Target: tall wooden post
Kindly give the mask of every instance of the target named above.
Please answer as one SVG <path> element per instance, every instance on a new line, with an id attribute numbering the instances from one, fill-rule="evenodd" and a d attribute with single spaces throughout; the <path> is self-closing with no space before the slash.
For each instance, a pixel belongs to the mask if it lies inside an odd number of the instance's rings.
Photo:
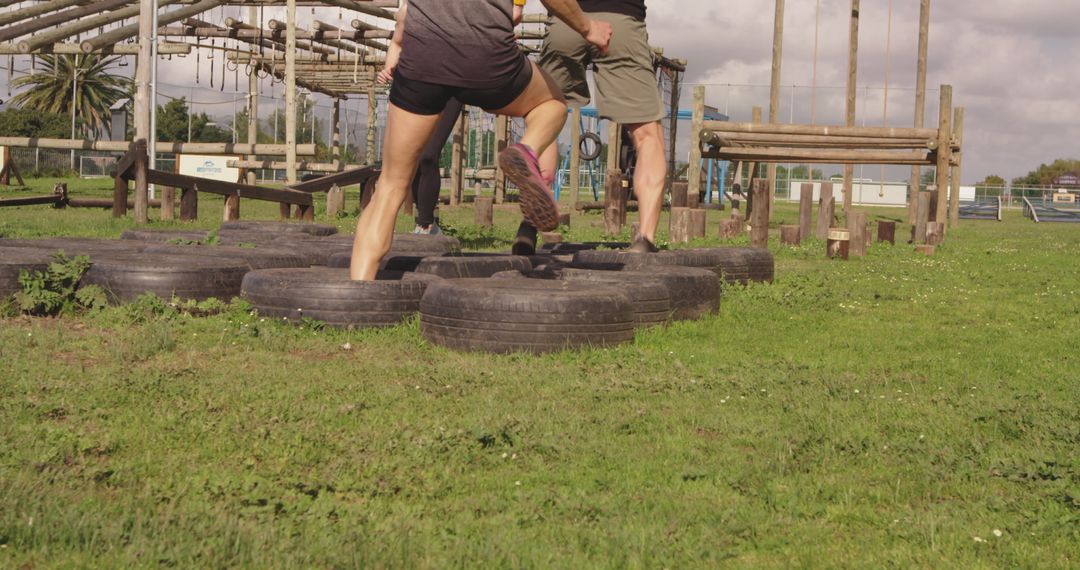
<path id="1" fill-rule="evenodd" d="M 952 87 L 948 85 L 941 86 L 938 142 L 936 172 L 936 184 L 939 191 L 935 221 L 944 223 L 947 219 L 947 205 L 946 194 L 950 186 L 949 182 L 952 130 L 951 126 L 952 116 Z"/>
<path id="2" fill-rule="evenodd" d="M 507 148 L 509 135 L 509 118 L 504 115 L 499 115 L 496 119 L 496 132 L 495 147 L 496 156 Z M 496 160 L 496 171 L 494 185 L 494 197 L 495 203 L 503 203 L 505 199 L 506 179 L 505 174 L 498 160 Z"/>
<path id="3" fill-rule="evenodd" d="M 769 124 L 779 123 L 781 70 L 782 60 L 785 4 L 784 0 L 775 0 L 774 30 L 770 93 Z M 770 162 L 768 168 L 769 203 L 771 208 L 775 201 L 777 177 L 777 166 L 776 162 Z"/>
<path id="4" fill-rule="evenodd" d="M 812 201 L 813 191 L 814 187 L 812 183 L 802 183 L 800 190 L 800 212 L 799 235 L 800 241 L 807 240 L 811 238 L 812 214 L 812 209 L 813 205 Z"/>
<path id="5" fill-rule="evenodd" d="M 768 184 L 767 180 L 756 180 L 752 187 L 752 191 L 754 206 L 750 216 L 751 228 L 751 246 L 757 248 L 767 248 L 768 244 L 769 204 L 767 196 L 768 188 Z"/>
<path id="6" fill-rule="evenodd" d="M 297 125 L 296 108 L 296 72 L 295 68 L 296 60 L 296 0 L 288 0 L 286 8 L 285 78 L 285 133 L 286 155 L 286 184 L 291 185 L 297 183 L 296 150 L 296 129 Z M 290 216 L 291 204 L 279 204 L 280 219 L 288 219 Z"/>
<path id="7" fill-rule="evenodd" d="M 819 213 L 815 233 L 815 237 L 820 240 L 826 240 L 835 217 L 835 201 L 833 184 L 830 182 L 823 182 L 822 184 L 819 205 Z"/>
<path id="8" fill-rule="evenodd" d="M 916 245 L 925 244 L 926 242 L 927 226 L 930 221 L 931 209 L 931 192 L 921 191 L 918 194 L 918 203 L 916 221 L 914 228 L 913 240 Z"/>
<path id="9" fill-rule="evenodd" d="M 151 133 L 151 109 L 154 102 L 150 100 L 150 89 L 152 57 L 152 43 L 154 14 L 156 7 L 156 0 L 140 0 L 138 46 L 138 52 L 135 76 L 134 121 L 136 142 L 148 143 Z M 136 224 L 146 224 L 149 220 L 149 198 L 148 189 L 147 160 L 137 160 L 135 174 L 135 192 L 134 203 Z"/>
<path id="10" fill-rule="evenodd" d="M 953 128 L 954 136 L 961 149 L 959 152 L 954 153 L 954 165 L 951 172 L 951 185 L 949 205 L 949 223 L 950 227 L 955 227 L 959 225 L 959 211 L 960 193 L 962 161 L 963 129 L 965 111 L 963 107 L 955 108 L 953 124 Z"/>
<path id="11" fill-rule="evenodd" d="M 701 163 L 702 155 L 701 151 L 700 134 L 703 129 L 705 97 L 705 86 L 695 86 L 693 93 L 693 103 L 691 137 L 688 176 L 688 192 L 696 196 L 700 193 L 702 185 L 701 176 Z M 675 186 L 673 183 L 672 188 L 673 195 Z"/>
<path id="12" fill-rule="evenodd" d="M 467 109 L 463 109 L 459 117 L 453 132 L 452 143 L 450 207 L 458 206 L 463 195 L 464 173 L 464 158 L 463 147 L 465 135 L 467 128 Z"/>
<path id="13" fill-rule="evenodd" d="M 333 100 L 331 121 L 332 125 L 331 132 L 332 132 L 331 153 L 333 163 L 340 169 L 342 164 L 343 159 L 341 149 L 342 132 L 341 121 L 341 98 L 334 98 Z"/>
<path id="14" fill-rule="evenodd" d="M 858 257 L 865 257 L 867 249 L 867 239 L 866 235 L 867 227 L 867 217 L 865 212 L 861 212 L 851 211 L 847 217 L 850 240 L 849 247 L 849 254 Z"/>
<path id="15" fill-rule="evenodd" d="M 925 124 L 926 92 L 928 57 L 930 13 L 930 0 L 921 0 L 920 23 L 916 83 L 916 91 L 914 128 L 923 128 Z M 909 201 L 909 223 L 914 224 L 916 220 L 918 205 L 918 197 L 921 186 L 921 168 L 916 165 L 912 166 Z"/>
<path id="16" fill-rule="evenodd" d="M 247 139 L 249 144 L 254 144 L 258 143 L 259 106 L 258 103 L 258 73 L 251 67 L 251 71 L 248 77 L 248 99 L 247 104 L 248 118 Z M 247 16 L 249 23 L 253 24 L 258 21 L 258 8 L 255 6 L 249 6 Z M 246 180 L 248 185 L 255 185 L 257 181 L 256 173 L 254 169 L 248 169 L 246 172 Z M 255 155 L 248 155 L 247 160 L 257 160 Z M 254 48 L 252 53 L 257 54 L 257 48 Z"/>
<path id="17" fill-rule="evenodd" d="M 859 42 L 859 22 L 860 0 L 851 0 L 851 14 L 849 36 L 849 52 L 846 105 L 846 126 L 854 127 L 856 122 L 858 46 Z M 852 202 L 854 166 L 848 163 L 844 168 L 843 191 L 843 210 L 846 214 L 850 212 Z"/>
<path id="18" fill-rule="evenodd" d="M 367 118 L 366 149 L 366 162 L 368 166 L 374 165 L 376 161 L 376 135 L 377 121 L 376 117 L 377 107 L 377 102 L 374 84 L 374 77 L 372 77 L 367 92 L 368 111 Z"/>
<path id="19" fill-rule="evenodd" d="M 747 189 L 745 193 L 747 197 L 745 212 L 747 219 L 752 215 L 752 210 L 754 206 L 754 197 L 752 189 L 758 176 L 758 162 L 750 161 L 747 165 L 748 172 L 747 177 Z M 756 106 L 752 108 L 752 114 L 751 123 L 762 123 L 762 108 Z"/>
<path id="20" fill-rule="evenodd" d="M 580 150 L 581 134 L 581 108 L 574 106 L 572 110 L 570 121 L 570 146 L 569 151 L 570 155 L 568 169 L 568 185 L 564 190 L 567 196 L 563 201 L 568 207 L 572 208 L 580 196 L 580 175 L 581 155 Z M 608 165 L 609 171 L 617 166 Z"/>

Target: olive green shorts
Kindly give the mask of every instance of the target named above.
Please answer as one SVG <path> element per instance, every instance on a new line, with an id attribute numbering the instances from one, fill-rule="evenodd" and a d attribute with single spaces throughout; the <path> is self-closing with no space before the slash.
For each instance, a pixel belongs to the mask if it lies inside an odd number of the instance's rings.
<path id="1" fill-rule="evenodd" d="M 564 23 L 556 20 L 550 24 L 538 65 L 551 76 L 562 90 L 570 106 L 579 107 L 587 105 L 591 100 L 586 71 L 590 65 L 595 64 L 596 104 L 600 117 L 624 124 L 650 123 L 662 119 L 665 115 L 653 64 L 653 53 L 650 47 L 645 23 L 625 15 L 613 13 L 589 13 L 588 17 L 610 23 L 614 29 L 608 55 L 602 55 L 580 35 Z"/>

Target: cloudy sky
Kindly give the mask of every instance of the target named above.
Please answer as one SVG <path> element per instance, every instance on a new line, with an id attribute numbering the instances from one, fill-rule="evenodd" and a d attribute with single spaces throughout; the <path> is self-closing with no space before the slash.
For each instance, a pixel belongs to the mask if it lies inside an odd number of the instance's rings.
<path id="1" fill-rule="evenodd" d="M 993 173 L 1012 179 L 1056 158 L 1080 158 L 1080 32 L 1080 0 L 933 0 L 929 62 L 927 124 L 933 125 L 937 116 L 938 85 L 948 83 L 954 86 L 954 104 L 966 107 L 964 183 L 974 183 Z M 707 85 L 707 101 L 736 120 L 748 120 L 753 106 L 768 108 L 774 0 L 647 0 L 651 43 L 664 48 L 667 56 L 689 60 L 688 83 Z M 850 0 L 821 0 L 816 96 L 812 96 L 816 9 L 818 0 L 786 0 L 781 121 L 807 123 L 832 124 L 843 124 Z M 861 0 L 858 124 L 911 126 L 913 118 L 919 0 Z M 221 87 L 220 55 L 215 65 L 215 88 L 209 89 L 209 63 L 203 55 L 198 85 L 195 81 L 195 56 L 162 63 L 161 92 L 167 95 L 185 95 L 207 103 L 200 109 L 217 116 L 231 114 L 234 99 L 244 100 L 233 94 L 234 72 L 227 73 L 224 91 Z M 314 18 L 347 26 L 353 15 L 334 8 L 301 9 L 298 17 L 304 27 Z M 281 100 L 281 85 L 262 85 L 263 106 Z M 237 7 L 211 12 L 203 18 L 219 24 L 226 15 L 242 15 Z M 362 100 L 348 103 L 350 119 L 360 121 L 365 113 Z M 283 9 L 266 8 L 265 18 L 283 17 Z M 528 11 L 540 11 L 539 0 L 530 0 Z M 690 102 L 687 88 L 683 106 Z M 890 171 L 889 178 L 904 178 Z"/>
<path id="2" fill-rule="evenodd" d="M 955 105 L 966 107 L 963 182 L 974 183 L 993 173 L 1012 179 L 1056 158 L 1080 158 L 1080 0 L 932 0 L 928 86 L 953 85 Z M 734 120 L 747 120 L 752 106 L 759 105 L 768 110 L 774 0 L 648 0 L 651 41 L 664 47 L 669 56 L 689 59 L 688 82 L 706 84 L 708 103 L 728 110 Z M 919 0 L 862 0 L 859 67 L 859 124 L 884 125 L 884 89 L 888 71 L 888 125 L 912 126 L 919 15 Z M 841 124 L 844 116 L 850 0 L 821 0 L 816 116 L 817 123 Z M 816 0 L 786 0 L 782 120 L 810 121 Z M 928 94 L 928 125 L 937 119 L 937 91 Z M 888 47 L 890 2 L 892 6 L 891 51 Z"/>

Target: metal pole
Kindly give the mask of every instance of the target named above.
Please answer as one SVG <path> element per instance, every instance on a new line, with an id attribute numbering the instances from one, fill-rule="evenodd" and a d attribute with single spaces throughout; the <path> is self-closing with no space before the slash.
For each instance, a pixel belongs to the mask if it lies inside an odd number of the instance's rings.
<path id="1" fill-rule="evenodd" d="M 77 54 L 74 58 L 74 63 L 72 71 L 73 79 L 71 110 L 71 138 L 76 140 L 76 114 L 78 67 L 79 57 Z M 70 155 L 70 169 L 74 172 L 76 168 L 75 161 L 75 150 L 72 148 Z"/>

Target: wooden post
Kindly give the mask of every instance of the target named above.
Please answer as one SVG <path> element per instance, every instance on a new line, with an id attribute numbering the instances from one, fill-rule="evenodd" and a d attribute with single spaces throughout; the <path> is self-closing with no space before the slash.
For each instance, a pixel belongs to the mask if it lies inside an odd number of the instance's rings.
<path id="1" fill-rule="evenodd" d="M 703 128 L 705 99 L 705 86 L 695 86 L 693 93 L 693 105 L 691 135 L 691 142 L 688 173 L 688 191 L 696 196 L 700 193 L 702 186 L 700 163 L 702 158 L 701 145 L 699 138 Z M 672 204 L 675 205 L 675 195 L 679 193 L 676 189 L 677 184 L 672 182 Z M 670 173 L 673 181 L 675 173 Z M 781 4 L 784 0 L 778 0 Z M 675 141 L 671 141 L 673 147 Z"/>
<path id="2" fill-rule="evenodd" d="M 366 145 L 366 164 L 370 166 L 375 164 L 377 158 L 376 153 L 376 145 L 377 123 L 376 115 L 377 111 L 377 98 L 373 80 L 375 75 L 372 73 L 371 82 L 368 87 L 367 94 L 367 114 Z"/>
<path id="3" fill-rule="evenodd" d="M 253 145 L 258 143 L 259 102 L 258 97 L 258 73 L 253 67 L 248 77 L 248 120 L 247 139 L 248 143 Z M 254 24 L 258 21 L 258 7 L 249 5 L 247 15 L 249 23 Z M 248 185 L 255 185 L 257 181 L 255 169 L 247 169 L 244 174 Z M 256 160 L 256 155 L 248 155 L 247 160 Z M 258 49 L 253 44 L 252 53 L 258 53 Z"/>
<path id="4" fill-rule="evenodd" d="M 751 246 L 757 248 L 768 248 L 769 203 L 767 193 L 769 189 L 767 180 L 756 180 L 752 188 L 752 192 L 754 205 L 751 214 Z"/>
<path id="5" fill-rule="evenodd" d="M 670 201 L 671 207 L 689 207 L 688 201 L 689 185 L 686 183 L 673 183 Z"/>
<path id="6" fill-rule="evenodd" d="M 462 112 L 455 127 L 452 142 L 451 173 L 451 181 L 450 206 L 455 207 L 461 203 L 464 191 L 464 145 L 465 137 L 468 127 L 468 113 L 467 108 L 463 108 Z"/>
<path id="7" fill-rule="evenodd" d="M 857 73 L 859 34 L 860 0 L 851 0 L 851 14 L 849 36 L 849 52 L 846 107 L 846 126 L 854 127 L 856 122 L 857 86 Z M 843 190 L 843 210 L 846 214 L 850 212 L 852 203 L 854 166 L 847 163 L 844 167 Z"/>
<path id="8" fill-rule="evenodd" d="M 927 77 L 930 12 L 930 0 L 921 0 L 919 37 L 916 82 L 914 128 L 921 128 L 925 126 L 926 89 Z M 919 166 L 912 166 L 909 201 L 909 224 L 915 224 L 918 210 L 918 195 L 921 189 L 921 170 Z"/>
<path id="9" fill-rule="evenodd" d="M 563 227 L 570 228 L 571 226 L 571 213 L 560 213 L 558 217 L 558 225 Z"/>
<path id="10" fill-rule="evenodd" d="M 688 209 L 688 235 L 690 239 L 703 239 L 706 234 L 706 226 L 707 222 L 706 215 L 706 210 L 702 209 L 691 209 Z"/>
<path id="11" fill-rule="evenodd" d="M 193 221 L 198 219 L 198 192 L 196 188 L 183 188 L 181 191 L 180 206 L 180 221 Z"/>
<path id="12" fill-rule="evenodd" d="M 672 206 L 670 210 L 669 239 L 670 243 L 687 243 L 690 239 L 690 228 L 689 209 L 685 207 Z"/>
<path id="13" fill-rule="evenodd" d="M 878 242 L 883 243 L 887 242 L 895 246 L 895 240 L 896 222 L 892 221 L 885 221 L 883 220 L 878 222 Z"/>
<path id="14" fill-rule="evenodd" d="M 930 221 L 931 203 L 931 192 L 920 191 L 914 235 L 914 244 L 926 244 L 927 225 Z"/>
<path id="15" fill-rule="evenodd" d="M 782 60 L 785 4 L 784 0 L 775 0 L 774 30 L 770 92 L 769 123 L 774 124 L 779 123 L 781 70 Z M 776 162 L 769 162 L 767 175 L 769 190 L 769 200 L 770 208 L 774 206 L 775 200 L 777 177 L 777 166 Z"/>
<path id="16" fill-rule="evenodd" d="M 725 219 L 720 220 L 719 235 L 720 239 L 729 239 L 739 237 L 743 232 L 743 223 L 742 218 L 737 218 Z"/>
<path id="17" fill-rule="evenodd" d="M 621 234 L 624 221 L 626 202 L 626 195 L 622 185 L 622 177 L 618 170 L 607 170 L 604 206 L 605 233 L 609 235 L 617 235 Z"/>
<path id="18" fill-rule="evenodd" d="M 811 237 L 812 225 L 813 191 L 814 187 L 812 183 L 802 183 L 800 191 L 800 211 L 799 238 L 800 242 Z"/>
<path id="19" fill-rule="evenodd" d="M 286 7 L 285 72 L 284 93 L 285 97 L 286 115 L 285 141 L 286 147 L 286 184 L 291 185 L 297 183 L 297 144 L 296 65 L 296 0 L 287 0 Z"/>
<path id="20" fill-rule="evenodd" d="M 151 136 L 151 115 L 154 103 L 150 98 L 151 67 L 153 63 L 151 42 L 154 34 L 154 17 L 157 5 L 156 0 L 140 0 L 138 22 L 138 52 L 135 75 L 134 119 L 135 133 L 135 141 L 147 144 Z M 149 220 L 149 200 L 147 168 L 148 159 L 144 156 L 136 161 L 134 207 L 135 205 L 135 223 L 146 224 Z"/>
<path id="21" fill-rule="evenodd" d="M 780 230 L 781 244 L 788 246 L 796 246 L 801 243 L 800 226 L 792 225 L 781 225 Z"/>
<path id="22" fill-rule="evenodd" d="M 944 242 L 945 224 L 944 220 L 937 222 L 928 222 L 926 230 L 926 244 L 934 246 L 940 245 Z"/>
<path id="23" fill-rule="evenodd" d="M 568 171 L 568 184 L 563 190 L 566 196 L 561 196 L 566 207 L 572 207 L 580 195 L 580 174 L 581 155 L 580 151 L 581 133 L 581 111 L 579 107 L 573 107 L 570 120 L 570 141 Z M 608 171 L 616 167 L 609 165 Z"/>
<path id="24" fill-rule="evenodd" d="M 747 172 L 747 185 L 745 193 L 747 197 L 745 209 L 745 216 L 749 219 L 752 214 L 753 202 L 753 194 L 752 189 L 758 175 L 758 162 L 751 161 L 747 163 L 748 174 Z M 756 124 L 762 122 L 762 107 L 752 107 L 752 117 L 751 122 Z"/>
<path id="25" fill-rule="evenodd" d="M 948 85 L 941 86 L 936 175 L 936 183 L 939 193 L 935 221 L 946 222 L 948 211 L 946 197 L 947 192 L 950 187 L 949 178 L 951 166 L 952 112 L 952 87 Z"/>
<path id="26" fill-rule="evenodd" d="M 114 188 L 112 214 L 114 218 L 123 218 L 127 213 L 127 200 L 129 188 L 127 179 L 123 177 L 122 173 L 118 172 L 114 180 Z"/>
<path id="27" fill-rule="evenodd" d="M 858 257 L 862 257 L 866 255 L 867 249 L 867 218 L 865 212 L 851 211 L 847 217 L 848 221 L 849 239 L 849 254 Z"/>
<path id="28" fill-rule="evenodd" d="M 333 100 L 331 121 L 332 127 L 331 155 L 333 163 L 341 167 L 343 159 L 341 145 L 342 136 L 341 121 L 341 98 L 334 98 Z"/>
<path id="29" fill-rule="evenodd" d="M 928 185 L 928 191 L 930 198 L 930 202 L 929 221 L 939 221 L 937 216 L 938 208 L 938 202 L 940 194 L 938 187 L 934 184 Z"/>
<path id="30" fill-rule="evenodd" d="M 925 244 L 916 246 L 916 252 L 924 255 L 928 257 L 932 257 L 935 253 L 936 247 L 932 245 Z"/>
<path id="31" fill-rule="evenodd" d="M 240 198 L 238 194 L 232 194 L 224 197 L 224 206 L 223 221 L 235 221 L 240 219 Z"/>
<path id="32" fill-rule="evenodd" d="M 949 206 L 949 227 L 955 227 L 959 225 L 959 211 L 962 161 L 962 151 L 954 153 L 954 164 L 951 171 L 951 182 Z M 955 108 L 953 126 L 954 137 L 962 149 L 963 139 L 964 107 Z"/>
<path id="33" fill-rule="evenodd" d="M 815 234 L 816 238 L 820 240 L 826 240 L 835 216 L 835 202 L 833 184 L 830 182 L 823 182 L 821 186 L 821 193 L 819 203 L 819 210 Z"/>
<path id="34" fill-rule="evenodd" d="M 335 183 L 327 193 L 326 203 L 327 201 L 326 212 L 327 216 L 331 218 L 337 217 L 344 209 L 344 191 Z"/>
<path id="35" fill-rule="evenodd" d="M 482 196 L 478 195 L 475 199 L 474 206 L 474 223 L 484 228 L 489 229 L 493 226 L 493 212 L 494 198 L 491 196 Z"/>
<path id="36" fill-rule="evenodd" d="M 496 121 L 496 138 L 495 142 L 496 146 L 496 156 L 508 147 L 508 142 L 509 118 L 504 115 L 498 115 Z M 505 201 L 506 178 L 501 166 L 496 159 L 496 172 L 494 184 L 494 198 L 495 202 L 500 204 Z"/>
<path id="37" fill-rule="evenodd" d="M 163 221 L 170 221 L 175 220 L 176 214 L 175 204 L 176 196 L 176 191 L 174 187 L 163 186 L 158 188 L 160 189 L 160 219 Z"/>
<path id="38" fill-rule="evenodd" d="M 843 228 L 831 228 L 827 236 L 826 247 L 827 257 L 831 259 L 837 259 L 848 260 L 850 249 L 850 231 Z"/>

